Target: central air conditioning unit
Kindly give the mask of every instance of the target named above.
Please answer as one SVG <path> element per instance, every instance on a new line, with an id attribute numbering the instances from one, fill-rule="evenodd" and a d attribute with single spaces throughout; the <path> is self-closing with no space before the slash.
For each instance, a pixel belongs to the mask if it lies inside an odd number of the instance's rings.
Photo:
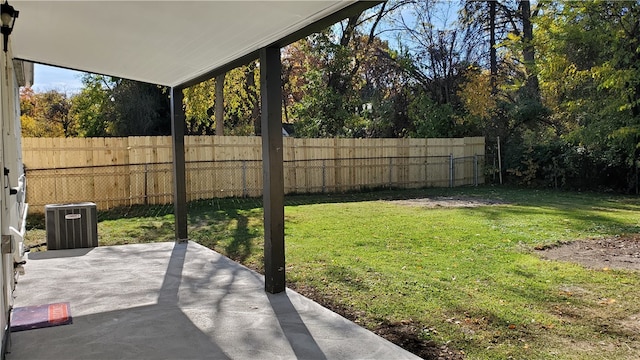
<path id="1" fill-rule="evenodd" d="M 47 240 L 47 249 L 51 250 L 98 247 L 97 226 L 97 212 L 95 203 L 85 202 L 86 203 L 66 204 L 51 204 L 45 206 L 45 216 Z"/>

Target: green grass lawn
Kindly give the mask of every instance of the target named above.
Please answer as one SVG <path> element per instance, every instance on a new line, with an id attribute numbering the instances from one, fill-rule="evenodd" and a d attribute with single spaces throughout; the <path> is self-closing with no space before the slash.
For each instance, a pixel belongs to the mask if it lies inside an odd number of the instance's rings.
<path id="1" fill-rule="evenodd" d="M 286 250 L 288 283 L 329 306 L 347 312 L 352 319 L 371 329 L 398 327 L 426 343 L 446 344 L 474 359 L 640 359 L 640 293 L 638 273 L 605 269 L 588 270 L 576 264 L 541 260 L 532 248 L 577 239 L 591 239 L 615 235 L 640 233 L 640 197 L 586 193 L 572 193 L 491 187 L 387 191 L 358 194 L 301 196 L 288 196 L 286 210 Z M 262 203 L 255 199 L 221 199 L 192 203 L 189 210 L 190 238 L 258 270 L 262 268 Z M 169 240 L 173 238 L 173 219 L 169 206 L 152 210 L 152 216 L 133 214 L 123 220 L 112 214 L 102 214 L 99 229 L 100 245 Z M 462 196 L 503 202 L 497 205 L 463 208 L 405 206 L 387 200 L 430 196 Z M 43 230 L 33 229 L 30 233 L 32 243 L 42 242 Z"/>

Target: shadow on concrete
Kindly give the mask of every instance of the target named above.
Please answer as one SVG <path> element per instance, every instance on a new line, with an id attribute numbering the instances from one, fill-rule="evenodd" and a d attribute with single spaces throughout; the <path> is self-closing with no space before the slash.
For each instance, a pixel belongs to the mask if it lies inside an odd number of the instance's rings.
<path id="1" fill-rule="evenodd" d="M 159 291 L 158 298 L 158 304 L 161 305 L 166 304 L 178 306 L 178 293 L 180 285 L 182 281 L 182 275 L 188 243 L 180 243 L 176 242 L 174 245 L 163 281 L 162 285 Z"/>
<path id="2" fill-rule="evenodd" d="M 291 302 L 286 292 L 276 294 L 267 294 L 270 303 L 282 330 L 298 359 L 308 359 L 327 360 L 327 358 L 300 316 L 298 312 Z"/>
<path id="3" fill-rule="evenodd" d="M 222 359 L 231 359 L 219 345 L 194 325 L 190 318 L 183 313 L 178 304 L 178 295 L 187 247 L 187 243 L 176 243 L 172 251 L 162 285 L 159 291 L 157 304 L 129 308 L 73 317 L 73 325 L 28 331 L 11 335 L 14 339 L 11 351 L 6 359 L 183 359 L 199 359 L 203 358 Z M 30 255 L 38 255 L 34 259 L 44 259 L 65 258 L 85 255 L 93 249 L 74 249 L 61 251 L 49 251 Z"/>
<path id="4" fill-rule="evenodd" d="M 72 360 L 79 359 L 191 359 L 230 359 L 220 347 L 196 327 L 186 315 L 176 306 L 151 305 L 75 317 L 72 325 L 22 332 L 18 334 L 12 334 L 13 342 L 8 359 L 65 359 Z"/>
<path id="5" fill-rule="evenodd" d="M 190 243 L 160 243 L 105 247 L 75 251 L 63 250 L 56 256 L 31 262 L 17 289 L 16 306 L 34 305 L 66 301 L 70 303 L 74 324 L 13 333 L 9 360 L 40 359 L 276 359 L 337 359 L 372 358 L 415 359 L 414 356 L 294 292 L 269 295 L 264 293 L 264 277 L 198 244 Z M 84 257 L 72 258 L 86 252 Z"/>
<path id="6" fill-rule="evenodd" d="M 50 250 L 46 251 L 32 252 L 28 253 L 28 260 L 39 260 L 48 259 L 61 258 L 78 257 L 86 255 L 95 248 L 77 248 L 79 249 L 57 250 Z"/>

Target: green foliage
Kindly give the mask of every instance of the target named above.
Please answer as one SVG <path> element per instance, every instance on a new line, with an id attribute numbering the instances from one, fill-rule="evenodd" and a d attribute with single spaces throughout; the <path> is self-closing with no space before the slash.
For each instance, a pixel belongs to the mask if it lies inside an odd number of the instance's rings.
<path id="1" fill-rule="evenodd" d="M 595 156 L 594 161 L 602 169 L 616 169 L 615 178 L 622 178 L 626 183 L 610 183 L 612 187 L 626 191 L 637 191 L 637 169 L 639 136 L 637 130 L 640 125 L 640 51 L 640 3 L 624 1 L 615 2 L 594 1 L 590 2 L 544 3 L 544 14 L 538 19 L 539 33 L 538 46 L 543 55 L 540 61 L 541 88 L 547 105 L 552 111 L 554 120 L 566 131 L 567 140 L 582 147 Z"/>
<path id="2" fill-rule="evenodd" d="M 160 86 L 128 80 L 86 73 L 82 79 L 84 86 L 80 93 L 74 96 L 71 111 L 79 125 L 79 135 L 86 137 L 117 136 L 170 135 L 170 105 L 167 89 Z"/>
<path id="3" fill-rule="evenodd" d="M 225 133 L 231 135 L 236 135 L 240 136 L 258 134 L 260 119 L 260 104 L 259 81 L 260 75 L 257 60 L 247 65 L 235 69 L 227 73 L 225 80 Z"/>
<path id="4" fill-rule="evenodd" d="M 366 22 L 367 14 L 361 14 L 360 17 L 353 17 L 308 38 L 295 44 L 285 51 L 285 87 L 285 105 L 295 123 L 296 135 L 300 136 L 341 137 L 356 137 L 407 136 L 411 126 L 407 122 L 407 94 L 404 87 L 409 81 L 402 69 L 397 66 L 397 53 L 389 48 L 389 43 L 375 36 L 375 27 L 378 23 Z M 379 19 L 386 14 L 384 7 L 378 7 L 375 11 L 377 15 L 369 17 Z"/>
<path id="5" fill-rule="evenodd" d="M 507 180 L 520 185 L 570 190 L 584 190 L 593 189 L 607 191 L 615 190 L 634 191 L 638 180 L 635 172 L 629 172 L 628 168 L 633 168 L 634 164 L 628 164 L 625 155 L 627 151 L 623 146 L 612 145 L 603 148 L 586 146 L 561 137 L 557 137 L 550 133 L 541 135 L 536 131 L 529 130 L 525 132 L 523 137 L 516 142 L 506 144 L 508 152 L 504 154 L 503 161 L 507 174 Z"/>
<path id="6" fill-rule="evenodd" d="M 259 69 L 257 60 L 246 65 L 233 69 L 226 73 L 224 84 L 224 122 L 225 135 L 250 135 L 259 133 L 260 111 L 259 82 Z M 214 111 L 215 98 L 215 78 L 206 81 L 183 90 L 186 120 L 188 133 L 193 134 L 215 134 L 216 122 Z"/>
<path id="7" fill-rule="evenodd" d="M 213 110 L 215 98 L 215 79 L 210 79 L 183 90 L 184 100 L 184 106 L 188 133 L 193 134 L 212 134 L 215 129 L 215 125 L 213 115 Z"/>
<path id="8" fill-rule="evenodd" d="M 368 119 L 367 130 L 367 136 L 371 137 L 388 138 L 400 138 L 409 136 L 415 132 L 415 124 L 410 117 L 407 110 L 413 94 L 412 88 L 402 87 L 397 91 L 391 92 L 387 97 L 375 97 L 372 101 L 371 112 L 365 112 Z"/>
<path id="9" fill-rule="evenodd" d="M 301 102 L 294 107 L 293 112 L 294 116 L 298 119 L 295 123 L 295 127 L 296 135 L 304 137 L 352 137 L 357 134 L 357 130 L 349 126 L 356 122 L 358 105 L 333 89 L 322 85 L 326 81 L 321 71 L 317 70 L 312 70 L 307 73 L 307 91 Z"/>
<path id="10" fill-rule="evenodd" d="M 85 74 L 82 79 L 84 86 L 80 93 L 74 96 L 71 111 L 73 115 L 78 121 L 79 135 L 85 137 L 100 137 L 112 135 L 114 132 L 113 124 L 115 120 L 115 110 L 109 92 L 106 88 L 109 84 L 107 78 L 103 76 Z"/>
<path id="11" fill-rule="evenodd" d="M 350 70 L 352 57 L 348 47 L 333 41 L 338 36 L 331 28 L 309 38 L 308 42 L 309 56 L 316 59 L 320 66 L 316 67 L 309 66 L 305 76 L 304 95 L 298 104 L 294 105 L 293 115 L 296 119 L 295 130 L 297 135 L 308 137 L 353 137 L 358 131 L 348 126 L 353 123 L 360 104 L 357 94 L 354 90 L 355 80 Z"/>
<path id="12" fill-rule="evenodd" d="M 455 115 L 452 107 L 448 104 L 436 104 L 426 93 L 421 93 L 410 103 L 408 113 L 411 120 L 415 127 L 415 132 L 411 134 L 414 137 L 424 138 L 447 137 L 451 137 L 455 136 Z"/>
<path id="13" fill-rule="evenodd" d="M 138 136 L 167 135 L 171 134 L 170 117 L 170 101 L 167 89 L 156 85 L 128 80 L 118 78 L 111 94 L 113 101 L 116 116 L 113 125 L 113 134 L 119 136 Z"/>

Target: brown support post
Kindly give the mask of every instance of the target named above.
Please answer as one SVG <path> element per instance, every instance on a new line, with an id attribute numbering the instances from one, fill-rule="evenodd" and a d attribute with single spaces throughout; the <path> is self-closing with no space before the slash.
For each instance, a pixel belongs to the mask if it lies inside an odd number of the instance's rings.
<path id="1" fill-rule="evenodd" d="M 181 88 L 171 88 L 170 96 L 171 100 L 171 117 L 172 137 L 173 159 L 173 195 L 175 222 L 175 234 L 177 242 L 184 242 L 188 240 L 187 229 L 186 183 L 185 176 L 185 151 L 184 140 L 185 116 L 182 105 L 183 101 L 183 94 Z"/>
<path id="2" fill-rule="evenodd" d="M 285 290 L 284 212 L 284 184 L 281 91 L 281 60 L 279 47 L 268 47 L 260 50 L 260 77 L 262 116 L 261 121 L 263 172 L 264 240 L 264 256 L 265 290 L 270 293 L 278 293 Z"/>

